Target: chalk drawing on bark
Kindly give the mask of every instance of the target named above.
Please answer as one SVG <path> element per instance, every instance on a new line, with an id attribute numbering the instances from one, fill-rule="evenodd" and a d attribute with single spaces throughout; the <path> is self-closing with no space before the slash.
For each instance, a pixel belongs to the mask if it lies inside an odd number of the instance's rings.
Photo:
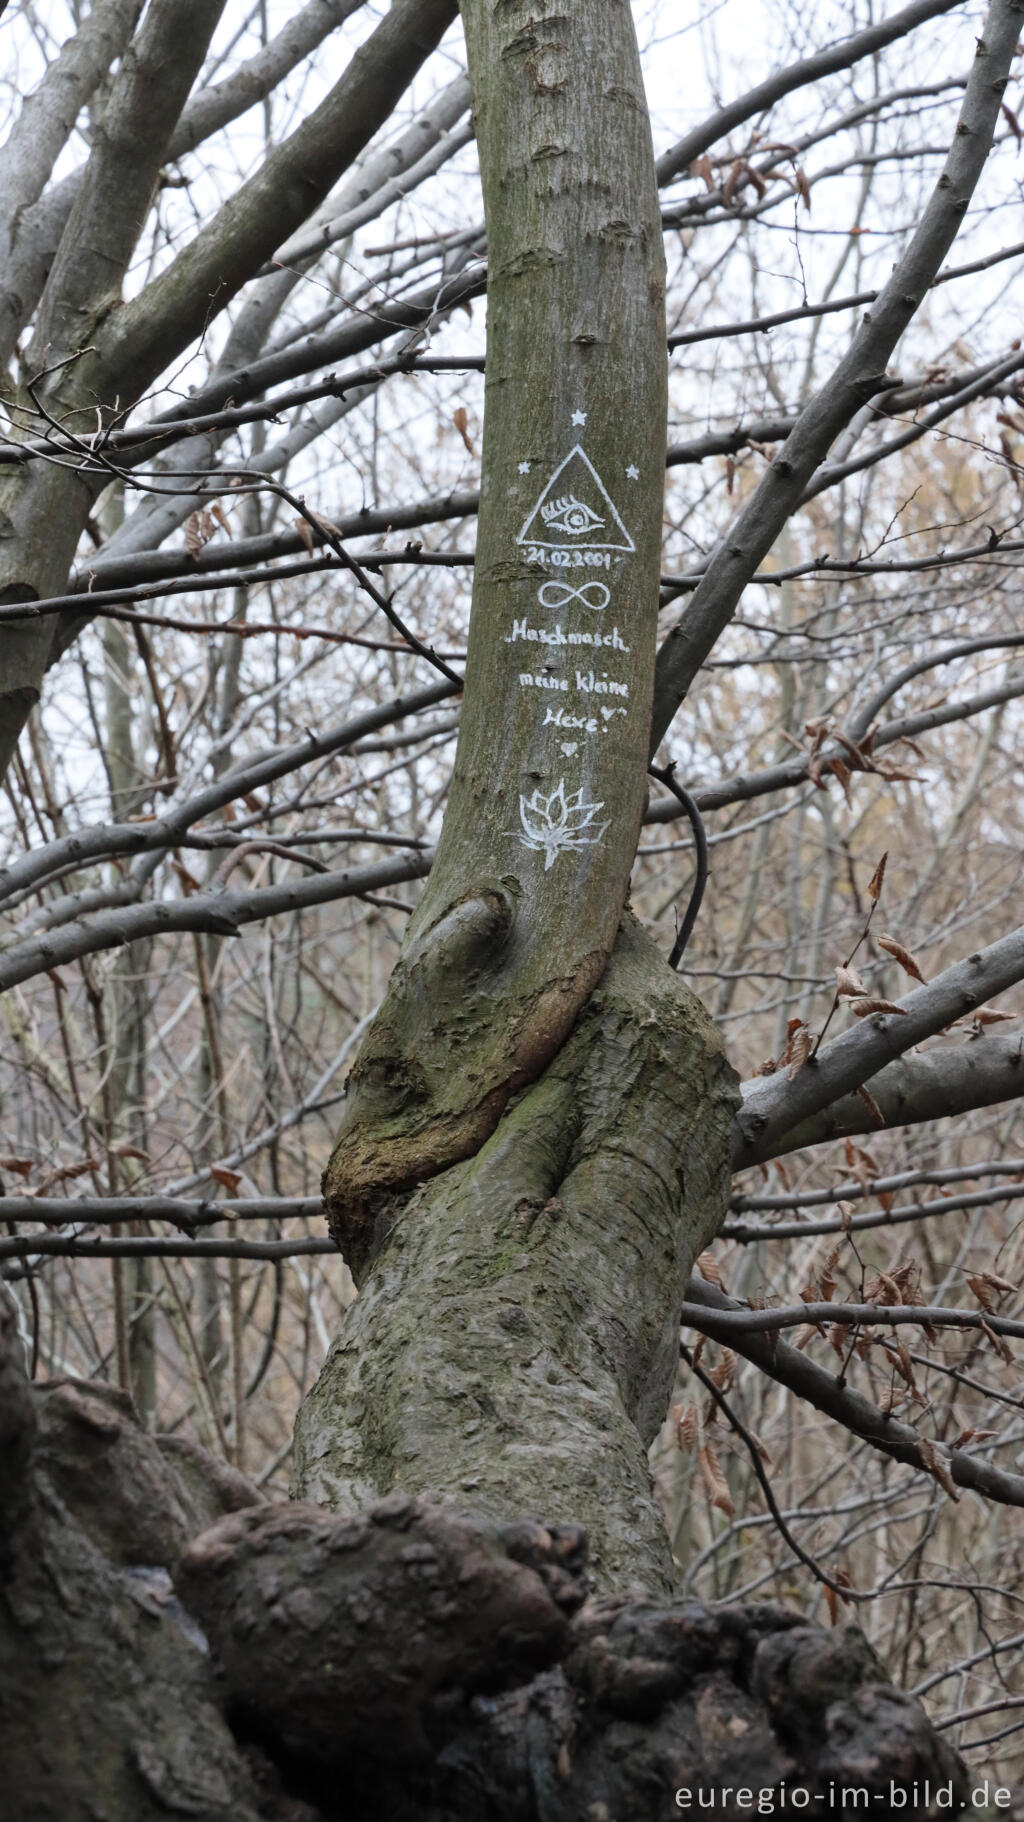
<path id="1" fill-rule="evenodd" d="M 546 608 L 557 609 L 576 601 L 593 611 L 601 611 L 608 605 L 611 590 L 603 583 L 598 581 L 586 582 L 577 588 L 566 582 L 552 579 L 540 584 L 537 597 L 540 605 Z"/>
<path id="2" fill-rule="evenodd" d="M 538 788 L 529 799 L 520 794 L 520 812 L 522 831 L 511 831 L 527 849 L 545 854 L 545 871 L 549 870 L 561 852 L 599 844 L 610 824 L 608 820 L 596 826 L 594 820 L 604 803 L 584 803 L 582 787 L 574 793 L 566 793 L 564 777 L 549 795 L 544 796 Z"/>
<path id="3" fill-rule="evenodd" d="M 553 472 L 523 524 L 515 542 L 547 548 L 633 552 L 635 545 L 603 481 L 580 444 L 576 444 Z"/>

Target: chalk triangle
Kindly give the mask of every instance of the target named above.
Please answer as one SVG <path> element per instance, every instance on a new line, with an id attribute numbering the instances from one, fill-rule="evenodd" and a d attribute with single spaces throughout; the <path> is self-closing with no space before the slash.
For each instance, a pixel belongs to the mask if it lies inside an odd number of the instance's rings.
<path id="1" fill-rule="evenodd" d="M 635 545 L 602 480 L 581 446 L 578 442 L 553 473 L 527 517 L 516 540 L 518 544 L 531 543 L 542 547 L 634 551 Z"/>

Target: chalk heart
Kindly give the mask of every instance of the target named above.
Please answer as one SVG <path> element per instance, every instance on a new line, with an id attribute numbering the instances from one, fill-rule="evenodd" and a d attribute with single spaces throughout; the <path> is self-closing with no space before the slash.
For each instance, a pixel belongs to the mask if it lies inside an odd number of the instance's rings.
<path id="1" fill-rule="evenodd" d="M 602 706 L 601 711 L 603 717 L 607 722 L 616 712 L 614 709 Z"/>
<path id="2" fill-rule="evenodd" d="M 560 743 L 560 749 L 566 757 L 573 757 L 578 751 L 578 743 L 563 743 Z"/>

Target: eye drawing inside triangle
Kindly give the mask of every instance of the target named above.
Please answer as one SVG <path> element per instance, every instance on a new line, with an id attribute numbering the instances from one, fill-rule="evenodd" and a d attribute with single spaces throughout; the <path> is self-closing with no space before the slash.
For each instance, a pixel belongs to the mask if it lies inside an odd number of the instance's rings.
<path id="1" fill-rule="evenodd" d="M 578 442 L 551 476 L 525 521 L 515 542 L 553 548 L 634 551 L 635 545 L 603 482 Z"/>

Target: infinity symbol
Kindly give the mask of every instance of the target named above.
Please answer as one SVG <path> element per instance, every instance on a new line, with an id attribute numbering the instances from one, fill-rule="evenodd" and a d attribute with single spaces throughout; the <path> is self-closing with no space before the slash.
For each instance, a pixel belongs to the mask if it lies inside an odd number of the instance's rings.
<path id="1" fill-rule="evenodd" d="M 538 602 L 548 609 L 561 609 L 573 600 L 594 611 L 599 611 L 606 607 L 610 599 L 610 589 L 601 582 L 593 581 L 585 583 L 578 589 L 560 580 L 547 580 L 538 589 Z"/>

